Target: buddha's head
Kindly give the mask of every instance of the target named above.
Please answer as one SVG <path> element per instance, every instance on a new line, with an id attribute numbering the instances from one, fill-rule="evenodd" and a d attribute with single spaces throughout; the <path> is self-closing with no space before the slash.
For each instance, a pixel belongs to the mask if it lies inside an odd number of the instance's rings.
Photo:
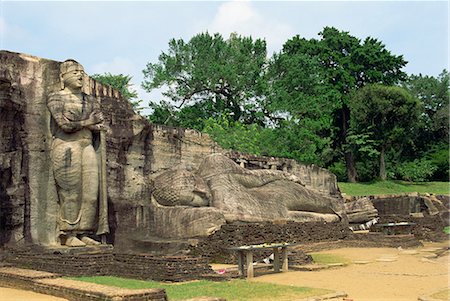
<path id="1" fill-rule="evenodd" d="M 61 88 L 63 89 L 66 87 L 76 90 L 80 90 L 82 88 L 83 84 L 84 70 L 83 66 L 76 61 L 71 59 L 69 59 L 60 64 L 60 72 Z"/>
<path id="2" fill-rule="evenodd" d="M 153 196 L 160 205 L 169 206 L 187 206 L 198 207 L 209 206 L 211 197 L 211 194 L 208 186 L 202 178 L 190 171 L 181 169 L 165 172 L 154 179 L 153 184 L 154 182 Z"/>

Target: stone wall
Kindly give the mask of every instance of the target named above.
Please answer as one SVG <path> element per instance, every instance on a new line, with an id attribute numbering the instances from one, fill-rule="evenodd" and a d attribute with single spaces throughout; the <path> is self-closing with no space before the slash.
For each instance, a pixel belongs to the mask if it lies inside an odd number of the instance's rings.
<path id="1" fill-rule="evenodd" d="M 163 281 L 174 281 L 178 282 L 199 279 L 206 277 L 213 272 L 205 259 L 187 256 L 154 256 L 146 254 L 133 254 L 106 252 L 97 253 L 75 254 L 66 254 L 34 252 L 15 251 L 6 256 L 5 261 L 15 266 L 53 273 L 64 276 L 78 277 L 79 276 L 115 276 L 136 279 Z"/>
<path id="2" fill-rule="evenodd" d="M 380 216 L 391 215 L 396 215 L 407 216 L 417 214 L 443 214 L 450 209 L 450 200 L 448 195 L 435 195 L 415 193 L 409 193 L 405 194 L 382 195 L 362 196 L 346 196 L 345 198 L 347 202 L 356 200 L 367 197 L 377 210 Z"/>
<path id="3" fill-rule="evenodd" d="M 321 168 L 313 164 L 303 164 L 291 159 L 272 157 L 257 156 L 234 151 L 229 151 L 224 154 L 235 161 L 235 162 L 248 169 L 272 169 L 285 171 L 294 174 L 300 178 L 303 184 L 307 187 L 325 194 L 330 194 L 332 195 L 341 194 L 337 186 L 337 179 L 335 175 L 327 170 L 328 169 Z"/>
<path id="4" fill-rule="evenodd" d="M 227 251 L 226 248 L 236 246 L 269 243 L 280 243 L 284 242 L 304 244 L 313 242 L 330 241 L 335 241 L 347 238 L 351 236 L 351 231 L 346 227 L 340 223 L 324 223 L 320 222 L 300 223 L 296 222 L 278 223 L 264 222 L 266 223 L 235 223 L 223 225 L 220 230 L 206 238 L 200 240 L 197 246 L 191 248 L 192 255 L 202 255 L 212 262 L 231 263 L 236 263 L 235 254 L 231 251 Z M 270 251 L 255 254 L 255 260 L 261 260 L 269 255 Z M 299 253 L 295 261 L 300 264 L 299 256 L 303 255 Z M 305 261 L 309 260 L 305 257 Z"/>

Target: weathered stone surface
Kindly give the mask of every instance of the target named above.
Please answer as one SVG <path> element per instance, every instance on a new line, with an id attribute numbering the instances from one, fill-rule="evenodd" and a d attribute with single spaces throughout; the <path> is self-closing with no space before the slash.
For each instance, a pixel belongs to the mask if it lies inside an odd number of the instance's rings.
<path id="1" fill-rule="evenodd" d="M 235 163 L 232 159 L 220 154 L 212 154 L 205 157 L 196 171 L 180 166 L 162 173 L 153 180 L 154 187 L 152 193 L 153 221 L 151 235 L 167 238 L 189 238 L 207 236 L 217 230 L 226 222 L 244 221 L 242 222 L 281 221 L 315 222 L 320 221 L 335 222 L 341 220 L 346 224 L 347 218 L 342 197 L 324 194 L 304 186 L 298 177 L 290 173 L 272 169 L 250 170 L 244 168 Z"/>
<path id="2" fill-rule="evenodd" d="M 128 300 L 133 301 L 168 301 L 165 290 L 161 289 L 132 289 L 116 288 L 109 286 L 72 280 L 58 277 L 57 275 L 38 271 L 34 271 L 16 268 L 2 268 L 0 271 L 0 285 L 3 286 L 30 290 L 48 295 L 52 295 L 75 301 L 115 301 L 120 300 L 124 301 Z"/>
<path id="3" fill-rule="evenodd" d="M 369 198 L 365 197 L 353 201 L 349 201 L 345 202 L 345 210 L 347 214 L 350 223 L 357 224 L 363 223 L 372 220 L 378 216 L 378 211 L 373 205 Z"/>
<path id="4" fill-rule="evenodd" d="M 104 138 L 106 128 L 103 123 L 103 118 L 98 100 L 82 91 L 84 74 L 84 69 L 77 61 L 67 60 L 60 65 L 61 89 L 50 93 L 47 98 L 47 105 L 52 117 L 50 126 L 52 135 L 51 150 L 51 173 L 55 180 L 59 207 L 58 212 L 57 225 L 62 243 L 71 247 L 78 247 L 88 245 L 96 245 L 101 244 L 87 235 L 91 234 L 104 235 L 109 233 L 107 210 L 106 177 L 106 142 Z"/>
<path id="5" fill-rule="evenodd" d="M 130 104 L 122 98 L 118 92 L 86 77 L 83 91 L 99 100 L 104 122 L 108 129 L 106 134 L 107 164 L 107 186 L 110 232 L 108 240 L 116 246 L 128 246 L 134 237 L 144 237 L 154 232 L 154 220 L 165 224 L 173 215 L 186 216 L 193 221 L 202 216 L 201 211 L 209 208 L 172 208 L 169 215 L 162 215 L 151 203 L 152 179 L 177 166 L 188 166 L 196 171 L 206 156 L 215 153 L 224 153 L 236 162 L 243 162 L 247 169 L 276 170 L 285 171 L 300 178 L 305 188 L 319 190 L 324 196 L 339 197 L 335 176 L 323 169 L 298 163 L 292 160 L 254 156 L 221 150 L 207 135 L 191 130 L 152 125 L 142 117 L 134 113 Z M 52 133 L 50 128 L 51 114 L 47 107 L 47 96 L 61 87 L 59 72 L 61 63 L 32 56 L 4 51 L 0 51 L 0 134 L 2 141 L 0 148 L 0 222 L 1 228 L 0 245 L 10 244 L 14 245 L 29 242 L 45 245 L 58 245 L 57 237 L 58 197 L 56 185 L 52 172 L 52 162 L 50 156 Z M 191 225 L 188 233 L 180 228 L 174 232 L 176 237 L 204 235 L 223 223 L 218 212 L 209 214 L 208 218 Z M 197 226 L 204 222 L 212 224 L 200 230 Z M 163 235 L 173 235 L 162 230 Z"/>
<path id="6" fill-rule="evenodd" d="M 312 222 L 302 223 L 290 221 L 290 222 L 280 222 L 274 223 L 270 222 L 250 223 L 235 222 L 224 225 L 215 233 L 205 238 L 200 239 L 197 245 L 190 248 L 193 255 L 200 255 L 208 258 L 211 262 L 230 263 L 237 263 L 234 252 L 226 249 L 230 247 L 255 244 L 288 242 L 293 243 L 300 243 L 300 245 L 307 243 L 324 241 L 329 242 L 351 238 L 352 233 L 346 226 L 341 223 Z M 308 262 L 308 258 L 302 258 L 302 254 L 291 254 L 289 260 L 293 259 L 293 263 L 299 264 Z M 254 253 L 254 261 L 260 261 L 271 254 L 271 250 L 267 251 Z"/>
<path id="7" fill-rule="evenodd" d="M 17 267 L 49 272 L 65 276 L 93 276 L 112 275 L 120 277 L 161 281 L 184 281 L 198 279 L 213 273 L 205 258 L 196 258 L 188 256 L 155 256 L 148 254 L 114 253 L 107 251 L 92 253 L 60 253 L 56 252 L 50 253 L 25 250 L 14 250 L 7 255 L 5 259 L 7 262 Z M 31 271 L 22 275 L 16 273 L 16 277 L 28 277 L 43 278 L 45 274 Z M 0 268 L 0 274 L 6 272 L 16 270 L 11 267 Z"/>

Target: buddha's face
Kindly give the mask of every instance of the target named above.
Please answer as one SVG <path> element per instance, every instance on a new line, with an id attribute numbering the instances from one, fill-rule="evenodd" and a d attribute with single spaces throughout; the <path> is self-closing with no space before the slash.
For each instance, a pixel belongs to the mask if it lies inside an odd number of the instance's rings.
<path id="1" fill-rule="evenodd" d="M 83 80 L 84 70 L 81 68 L 72 68 L 74 69 L 70 70 L 62 75 L 62 77 L 65 86 L 74 89 L 80 89 L 83 85 Z"/>

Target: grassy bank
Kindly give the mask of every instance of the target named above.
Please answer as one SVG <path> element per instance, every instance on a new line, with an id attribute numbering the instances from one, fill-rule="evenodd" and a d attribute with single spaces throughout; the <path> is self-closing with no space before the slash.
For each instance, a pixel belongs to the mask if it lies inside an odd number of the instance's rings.
<path id="1" fill-rule="evenodd" d="M 342 193 L 352 196 L 370 195 L 387 194 L 397 194 L 417 192 L 422 193 L 449 194 L 449 182 L 416 182 L 394 181 L 378 181 L 380 182 L 358 183 L 349 183 L 339 182 L 338 185 Z"/>
<path id="2" fill-rule="evenodd" d="M 331 291 L 323 289 L 319 289 L 304 287 L 298 287 L 272 284 L 252 282 L 243 280 L 236 280 L 220 282 L 205 281 L 205 280 L 180 283 L 166 283 L 151 281 L 145 281 L 106 276 L 100 276 L 96 277 L 79 277 L 71 279 L 112 286 L 132 289 L 155 288 L 162 288 L 166 290 L 169 300 L 180 300 L 203 296 L 208 297 L 222 297 L 229 301 L 236 300 L 260 300 L 285 301 L 294 300 L 330 293 Z"/>
<path id="3" fill-rule="evenodd" d="M 350 260 L 341 256 L 333 254 L 321 253 L 311 253 L 310 255 L 312 256 L 314 263 L 323 265 L 334 264 L 342 263 L 343 264 L 349 264 Z"/>

